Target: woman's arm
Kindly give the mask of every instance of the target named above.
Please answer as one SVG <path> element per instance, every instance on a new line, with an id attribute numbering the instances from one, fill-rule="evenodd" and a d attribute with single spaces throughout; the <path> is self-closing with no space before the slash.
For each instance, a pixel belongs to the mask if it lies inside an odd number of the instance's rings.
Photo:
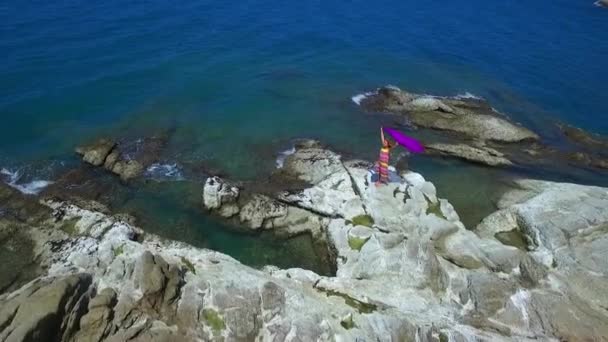
<path id="1" fill-rule="evenodd" d="M 382 125 L 380 129 L 381 133 L 381 141 L 383 145 L 385 141 L 385 139 Z"/>

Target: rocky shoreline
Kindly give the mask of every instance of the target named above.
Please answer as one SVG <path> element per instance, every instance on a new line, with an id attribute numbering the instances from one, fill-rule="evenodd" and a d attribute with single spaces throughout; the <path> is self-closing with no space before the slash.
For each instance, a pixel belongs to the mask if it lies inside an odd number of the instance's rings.
<path id="1" fill-rule="evenodd" d="M 201 208 L 240 225 L 243 229 L 272 231 L 281 236 L 312 234 L 335 267 L 335 275 L 323 276 L 301 269 L 279 269 L 270 265 L 260 270 L 253 269 L 224 254 L 160 238 L 137 227 L 129 217 L 113 214 L 95 202 L 26 196 L 6 186 L 0 186 L 0 241 L 13 260 L 23 260 L 5 270 L 0 297 L 0 341 L 56 340 L 61 341 L 223 341 L 347 341 L 586 340 L 603 340 L 608 334 L 608 284 L 608 266 L 605 255 L 608 244 L 608 188 L 528 180 L 517 181 L 516 188 L 502 196 L 498 211 L 484 219 L 478 227 L 465 227 L 450 202 L 437 196 L 437 189 L 421 175 L 407 170 L 395 176 L 399 180 L 378 188 L 371 183 L 368 161 L 347 160 L 316 142 L 305 142 L 298 144 L 275 177 L 294 181 L 298 186 L 263 193 L 217 177 L 210 177 L 204 185 Z"/>

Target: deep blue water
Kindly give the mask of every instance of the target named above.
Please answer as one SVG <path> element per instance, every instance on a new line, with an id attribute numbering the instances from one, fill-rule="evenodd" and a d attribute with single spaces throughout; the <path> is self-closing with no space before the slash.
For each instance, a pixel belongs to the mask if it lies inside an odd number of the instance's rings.
<path id="1" fill-rule="evenodd" d="M 471 93 L 486 98 L 496 108 L 550 138 L 555 119 L 604 134 L 608 133 L 608 103 L 605 88 L 608 77 L 608 10 L 593 6 L 593 1 L 555 0 L 551 2 L 535 0 L 445 2 L 429 1 L 311 1 L 291 2 L 269 1 L 24 1 L 6 0 L 0 3 L 0 117 L 0 167 L 14 167 L 71 157 L 73 146 L 101 135 L 142 134 L 171 126 L 176 131 L 169 158 L 184 163 L 209 159 L 238 177 L 252 177 L 273 169 L 274 150 L 294 137 L 316 137 L 344 149 L 375 153 L 378 119 L 362 113 L 350 100 L 352 95 L 390 83 L 412 91 L 444 95 Z M 441 182 L 441 175 L 455 176 L 441 165 L 424 165 L 419 166 Z"/>

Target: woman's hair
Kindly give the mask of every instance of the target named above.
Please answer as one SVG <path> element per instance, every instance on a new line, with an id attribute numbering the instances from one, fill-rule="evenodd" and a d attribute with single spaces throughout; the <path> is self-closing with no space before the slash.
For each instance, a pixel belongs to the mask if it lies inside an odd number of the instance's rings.
<path id="1" fill-rule="evenodd" d="M 384 139 L 384 141 L 383 145 L 387 147 L 392 148 L 395 146 L 395 143 L 393 143 L 389 140 L 388 139 Z"/>

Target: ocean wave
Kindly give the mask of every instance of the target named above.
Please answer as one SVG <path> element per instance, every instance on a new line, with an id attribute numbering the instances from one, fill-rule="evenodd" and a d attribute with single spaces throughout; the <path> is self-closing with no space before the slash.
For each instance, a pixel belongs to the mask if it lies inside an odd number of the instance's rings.
<path id="1" fill-rule="evenodd" d="M 363 100 L 370 96 L 376 95 L 378 93 L 376 92 L 368 92 L 360 94 L 354 96 L 351 98 L 354 103 L 358 105 L 360 105 Z"/>
<path id="2" fill-rule="evenodd" d="M 175 163 L 171 164 L 153 163 L 146 171 L 145 176 L 153 179 L 162 180 L 184 180 L 184 177 L 180 167 Z"/>
<path id="3" fill-rule="evenodd" d="M 290 148 L 290 149 L 280 152 L 279 155 L 276 160 L 276 167 L 277 169 L 281 169 L 283 167 L 285 159 L 290 155 L 294 154 L 296 152 L 295 147 Z"/>
<path id="4" fill-rule="evenodd" d="M 459 99 L 468 99 L 483 100 L 483 98 L 469 92 L 465 92 L 464 94 L 459 94 L 454 97 L 454 98 Z"/>
<path id="5" fill-rule="evenodd" d="M 36 195 L 49 185 L 54 183 L 52 181 L 42 180 L 33 180 L 29 182 L 25 183 L 19 183 L 22 177 L 22 173 L 20 170 L 12 171 L 5 168 L 0 169 L 0 174 L 5 176 L 5 183 L 10 186 L 24 194 L 32 195 Z"/>

